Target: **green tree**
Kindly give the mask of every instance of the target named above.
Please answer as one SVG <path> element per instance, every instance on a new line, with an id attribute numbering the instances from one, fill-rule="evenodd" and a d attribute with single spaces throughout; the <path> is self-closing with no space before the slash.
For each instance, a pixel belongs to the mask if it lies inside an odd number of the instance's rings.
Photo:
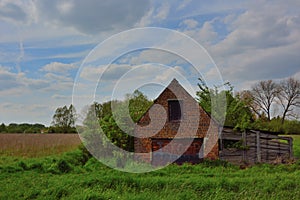
<path id="1" fill-rule="evenodd" d="M 76 132 L 75 129 L 76 111 L 73 105 L 71 104 L 69 107 L 65 106 L 57 108 L 54 115 L 53 114 L 52 128 L 51 126 L 49 132 L 58 132 L 65 133 Z"/>
<path id="2" fill-rule="evenodd" d="M 138 90 L 135 90 L 133 94 L 129 96 L 129 112 L 131 117 L 134 122 L 136 122 L 143 116 L 153 103 L 153 101 L 149 100 L 148 97 Z"/>
<path id="3" fill-rule="evenodd" d="M 6 125 L 3 123 L 0 125 L 0 133 L 6 133 L 7 131 Z"/>
<path id="4" fill-rule="evenodd" d="M 248 128 L 253 120 L 253 116 L 249 107 L 247 107 L 245 102 L 241 99 L 239 95 L 235 96 L 233 94 L 233 87 L 230 83 L 226 83 L 223 85 L 228 89 L 219 91 L 219 87 L 209 88 L 202 79 L 199 79 L 200 83 L 198 83 L 199 90 L 196 95 L 200 105 L 204 110 L 210 114 L 221 124 L 224 120 L 224 125 L 242 129 Z"/>
<path id="5" fill-rule="evenodd" d="M 90 146 L 93 146 L 94 138 L 98 136 L 93 136 L 92 130 L 99 133 L 103 132 L 112 143 L 121 148 L 129 151 L 133 151 L 133 136 L 127 133 L 132 133 L 134 129 L 134 125 L 140 118 L 149 108 L 153 102 L 146 97 L 142 92 L 137 90 L 132 94 L 127 94 L 124 101 L 116 100 L 109 101 L 101 104 L 95 102 L 89 107 L 83 124 L 86 129 L 85 133 L 83 134 L 91 144 Z M 103 139 L 97 139 L 105 146 L 106 141 L 102 138 Z M 101 130 L 98 129 L 100 124 Z M 89 139 L 93 138 L 93 140 Z"/>

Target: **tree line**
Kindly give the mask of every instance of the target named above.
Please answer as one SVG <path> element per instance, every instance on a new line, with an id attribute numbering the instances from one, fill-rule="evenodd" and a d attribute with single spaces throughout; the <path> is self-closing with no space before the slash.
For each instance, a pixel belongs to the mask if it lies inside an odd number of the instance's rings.
<path id="1" fill-rule="evenodd" d="M 71 103 L 71 105 L 67 107 L 68 106 L 58 107 L 55 111 L 51 124 L 48 128 L 45 125 L 37 123 L 36 124 L 22 123 L 21 124 L 13 123 L 6 125 L 3 122 L 0 126 L 0 133 L 77 133 L 75 126 L 76 115 L 76 111 L 73 105 Z"/>

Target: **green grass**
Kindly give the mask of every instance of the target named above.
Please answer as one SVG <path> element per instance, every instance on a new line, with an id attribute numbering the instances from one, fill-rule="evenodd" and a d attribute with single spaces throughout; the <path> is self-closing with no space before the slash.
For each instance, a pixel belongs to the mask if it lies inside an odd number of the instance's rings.
<path id="1" fill-rule="evenodd" d="M 299 199 L 300 193 L 300 160 L 293 164 L 282 165 L 273 165 L 263 164 L 244 169 L 219 161 L 207 161 L 198 165 L 171 165 L 161 170 L 142 174 L 133 174 L 120 172 L 109 168 L 99 162 L 93 158 L 88 159 L 88 155 L 80 149 L 60 155 L 40 158 L 23 158 L 4 156 L 0 157 L 0 199 L 143 199 L 227 199 Z M 299 157 L 300 149 L 300 136 L 294 136 L 294 154 Z"/>
<path id="2" fill-rule="evenodd" d="M 300 135 L 291 135 L 289 136 L 293 137 L 293 145 L 294 157 L 297 157 L 295 158 L 300 159 Z"/>
<path id="3" fill-rule="evenodd" d="M 85 164 L 83 157 L 78 150 L 58 157 L 52 157 L 20 160 L 7 158 L 8 162 L 1 165 L 0 182 L 0 199 L 154 199 L 235 199 L 295 199 L 300 196 L 300 163 L 289 165 L 260 165 L 242 170 L 237 167 L 221 162 L 208 162 L 198 165 L 185 165 L 181 166 L 173 165 L 161 170 L 143 174 L 132 174 L 120 172 L 106 167 L 93 158 L 89 159 Z"/>

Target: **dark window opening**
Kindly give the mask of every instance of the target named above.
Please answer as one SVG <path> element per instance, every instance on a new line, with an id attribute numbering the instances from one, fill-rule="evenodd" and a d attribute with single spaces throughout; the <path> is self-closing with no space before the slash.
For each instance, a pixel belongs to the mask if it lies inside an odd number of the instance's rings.
<path id="1" fill-rule="evenodd" d="M 170 100 L 168 101 L 169 117 L 169 121 L 176 121 L 181 120 L 182 115 L 181 111 L 180 102 L 179 100 Z"/>

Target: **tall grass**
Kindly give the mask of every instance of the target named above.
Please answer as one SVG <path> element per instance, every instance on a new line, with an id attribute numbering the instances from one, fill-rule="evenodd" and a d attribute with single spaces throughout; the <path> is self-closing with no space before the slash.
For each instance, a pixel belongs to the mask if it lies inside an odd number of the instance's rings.
<path id="1" fill-rule="evenodd" d="M 185 164 L 181 166 L 171 165 L 163 169 L 149 173 L 139 174 L 132 174 L 120 172 L 109 168 L 92 158 L 84 148 L 76 150 L 59 155 L 55 155 L 44 157 L 23 159 L 10 156 L 4 156 L 0 157 L 0 199 L 146 199 L 217 199 L 299 199 L 300 193 L 300 160 L 293 164 L 281 164 L 277 165 L 263 164 L 244 169 L 238 167 L 225 162 L 217 161 L 207 161 L 198 165 L 193 165 Z M 294 139 L 294 149 L 295 155 L 299 155 L 299 148 L 300 136 Z"/>
<path id="2" fill-rule="evenodd" d="M 288 165 L 259 165 L 249 168 L 243 170 L 238 167 L 224 162 L 216 161 L 207 161 L 198 165 L 193 165 L 185 164 L 181 166 L 171 165 L 166 168 L 153 172 L 141 174 L 132 174 L 120 172 L 109 168 L 90 157 L 88 153 L 83 149 L 74 151 L 57 156 L 19 160 L 11 160 L 11 162 L 0 165 L 0 199 L 147 199 L 240 199 L 297 199 L 300 195 L 300 162 Z"/>
<path id="3" fill-rule="evenodd" d="M 288 135 L 293 138 L 293 146 L 294 156 L 296 159 L 300 159 L 300 135 Z"/>

